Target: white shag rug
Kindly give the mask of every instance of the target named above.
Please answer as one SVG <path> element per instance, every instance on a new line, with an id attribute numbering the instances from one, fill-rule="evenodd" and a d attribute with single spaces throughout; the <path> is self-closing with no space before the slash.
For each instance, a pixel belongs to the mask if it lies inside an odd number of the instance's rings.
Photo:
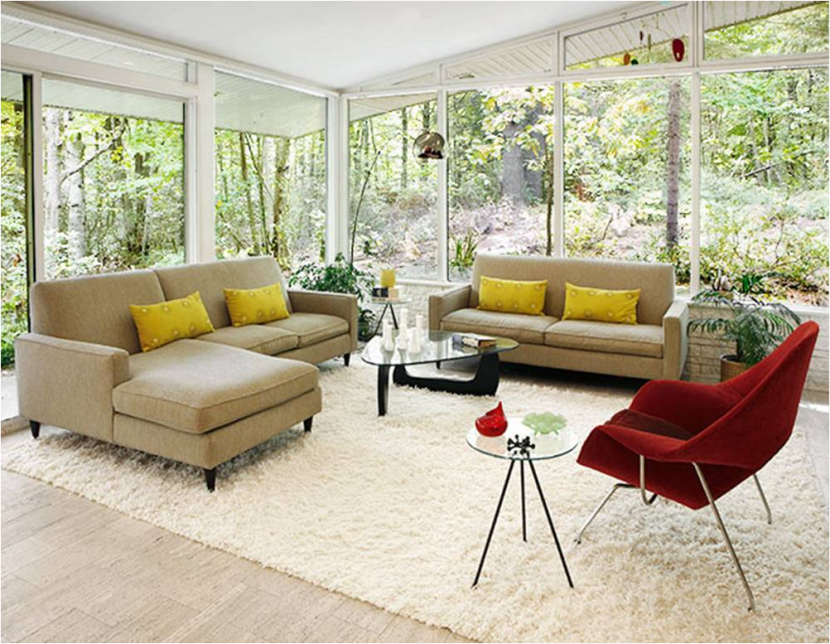
<path id="1" fill-rule="evenodd" d="M 391 386 L 388 417 L 376 416 L 376 371 L 356 359 L 351 367 L 323 371 L 324 411 L 316 417 L 312 434 L 295 429 L 219 468 L 216 493 L 208 494 L 199 470 L 75 435 L 45 431 L 40 441 L 24 441 L 2 452 L 2 466 L 61 487 L 162 528 L 395 612 L 475 639 L 491 641 L 824 641 L 828 640 L 828 531 L 800 432 L 760 474 L 775 518 L 769 526 L 754 486 L 748 481 L 718 503 L 757 599 L 757 612 L 747 613 L 745 595 L 709 509 L 694 512 L 663 500 L 645 508 L 636 491 L 618 491 L 578 546 L 572 541 L 581 523 L 609 490 L 613 480 L 575 464 L 577 452 L 536 466 L 576 585 L 569 589 L 530 477 L 527 482 L 529 544 L 522 544 L 518 471 L 514 474 L 478 589 L 471 587 L 508 464 L 472 451 L 464 441 L 473 420 L 496 401 Z M 534 386 L 503 378 L 499 396 L 510 415 L 548 409 L 563 413 L 580 437 L 628 403 L 628 394 L 555 384 Z"/>

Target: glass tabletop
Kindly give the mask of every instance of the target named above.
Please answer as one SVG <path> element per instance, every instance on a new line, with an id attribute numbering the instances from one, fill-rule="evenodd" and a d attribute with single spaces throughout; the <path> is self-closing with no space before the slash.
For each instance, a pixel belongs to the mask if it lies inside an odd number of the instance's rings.
<path id="1" fill-rule="evenodd" d="M 375 297 L 371 297 L 371 301 L 373 304 L 382 305 L 388 304 L 391 305 L 404 305 L 412 303 L 412 298 L 406 297 L 399 297 L 395 299 L 386 298 L 382 297 Z"/>
<path id="2" fill-rule="evenodd" d="M 552 433 L 547 435 L 534 435 L 533 430 L 522 424 L 522 417 L 508 417 L 508 427 L 504 434 L 497 437 L 486 437 L 481 435 L 474 426 L 469 430 L 466 437 L 467 442 L 470 447 L 479 452 L 495 458 L 510 460 L 543 460 L 556 458 L 565 455 L 574 450 L 578 443 L 577 438 L 567 426 L 556 434 Z M 528 455 L 522 455 L 518 448 L 508 449 L 508 442 L 515 443 L 524 443 L 525 439 L 529 439 L 529 443 L 535 446 L 527 449 Z"/>
<path id="3" fill-rule="evenodd" d="M 417 353 L 410 353 L 406 348 L 400 349 L 396 347 L 391 351 L 386 351 L 383 347 L 383 341 L 381 336 L 375 336 L 365 347 L 362 354 L 363 362 L 377 366 L 391 366 L 424 364 L 472 358 L 514 349 L 518 346 L 518 342 L 507 338 L 494 338 L 497 344 L 492 347 L 481 349 L 460 344 L 452 339 L 463 334 L 439 331 L 429 331 L 422 345 L 421 351 Z M 394 336 L 396 339 L 399 331 L 394 331 Z"/>

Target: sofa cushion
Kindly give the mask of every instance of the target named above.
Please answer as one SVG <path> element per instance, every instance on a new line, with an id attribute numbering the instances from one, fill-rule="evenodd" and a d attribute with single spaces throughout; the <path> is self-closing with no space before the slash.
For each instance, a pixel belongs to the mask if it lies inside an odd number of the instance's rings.
<path id="1" fill-rule="evenodd" d="M 244 349 L 267 355 L 274 355 L 298 347 L 298 336 L 291 332 L 262 325 L 250 325 L 237 328 L 232 326 L 220 328 L 213 332 L 199 337 L 198 340 Z"/>
<path id="2" fill-rule="evenodd" d="M 321 342 L 330 338 L 349 333 L 349 326 L 347 321 L 342 318 L 325 314 L 315 313 L 293 312 L 289 318 L 268 323 L 266 326 L 297 334 L 300 348 Z"/>
<path id="3" fill-rule="evenodd" d="M 636 325 L 623 325 L 610 323 L 574 320 L 559 321 L 550 327 L 545 335 L 545 344 L 556 347 L 606 353 L 625 354 L 661 358 L 663 354 L 663 330 L 661 326 L 644 324 Z"/>
<path id="4" fill-rule="evenodd" d="M 441 330 L 447 331 L 470 332 L 510 338 L 522 343 L 545 344 L 545 331 L 558 320 L 551 316 L 531 316 L 519 314 L 501 313 L 481 310 L 470 308 L 465 308 L 453 312 L 444 317 L 441 322 Z"/>
<path id="5" fill-rule="evenodd" d="M 131 379 L 115 388 L 113 394 L 113 404 L 117 412 L 163 425 L 180 431 L 201 434 L 278 405 L 316 388 L 318 383 L 318 370 L 314 366 L 298 361 L 280 359 L 200 340 L 181 340 L 151 352 L 133 355 L 130 359 Z"/>
<path id="6" fill-rule="evenodd" d="M 229 260 L 154 269 L 165 295 L 166 299 L 181 298 L 195 291 L 199 291 L 214 327 L 218 329 L 231 324 L 223 289 L 253 289 L 267 286 L 277 282 L 281 284 L 283 294 L 287 294 L 287 286 L 275 258 L 262 256 L 236 260 Z M 289 296 L 285 295 L 286 305 L 290 314 L 292 310 Z"/>

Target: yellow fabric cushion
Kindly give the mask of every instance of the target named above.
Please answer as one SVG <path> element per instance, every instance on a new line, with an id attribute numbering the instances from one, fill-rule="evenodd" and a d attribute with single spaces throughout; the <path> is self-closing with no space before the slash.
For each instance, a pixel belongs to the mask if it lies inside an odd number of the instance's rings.
<path id="1" fill-rule="evenodd" d="M 137 330 L 142 351 L 147 352 L 183 338 L 193 338 L 203 334 L 213 332 L 214 328 L 198 291 L 183 298 L 152 305 L 130 305 L 131 313 Z"/>
<path id="2" fill-rule="evenodd" d="M 605 290 L 596 288 L 576 286 L 566 282 L 566 289 L 563 320 L 588 320 L 602 322 L 629 324 L 637 324 L 637 318 L 636 309 L 641 289 L 627 290 Z"/>
<path id="3" fill-rule="evenodd" d="M 272 285 L 256 289 L 223 289 L 231 322 L 234 327 L 239 327 L 251 324 L 259 324 L 287 318 L 290 316 L 279 282 Z"/>
<path id="4" fill-rule="evenodd" d="M 491 278 L 483 276 L 480 278 L 479 301 L 478 309 L 492 311 L 530 315 L 543 315 L 547 280 L 539 281 L 519 281 Z"/>

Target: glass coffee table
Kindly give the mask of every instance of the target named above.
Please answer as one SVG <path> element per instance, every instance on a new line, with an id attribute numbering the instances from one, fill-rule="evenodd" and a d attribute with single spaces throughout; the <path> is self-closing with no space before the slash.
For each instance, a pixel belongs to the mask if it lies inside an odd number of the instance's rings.
<path id="1" fill-rule="evenodd" d="M 525 491 L 525 463 L 528 464 L 558 552 L 569 586 L 573 589 L 573 583 L 535 467 L 534 462 L 554 459 L 566 455 L 576 448 L 578 441 L 567 426 L 556 434 L 536 436 L 530 428 L 522 424 L 522 417 L 509 417 L 507 431 L 500 437 L 484 437 L 473 427 L 468 431 L 466 441 L 471 448 L 490 457 L 509 461 L 508 471 L 474 581 L 472 585 L 474 588 L 478 583 L 510 480 L 516 462 L 520 464 L 521 487 L 522 533 L 523 541 L 527 542 Z"/>
<path id="2" fill-rule="evenodd" d="M 482 349 L 462 345 L 452 342 L 457 333 L 438 331 L 429 331 L 423 343 L 421 352 L 410 354 L 406 348 L 386 351 L 383 346 L 382 337 L 377 336 L 368 342 L 363 351 L 362 358 L 364 362 L 378 367 L 378 414 L 383 417 L 387 412 L 389 381 L 389 372 L 393 369 L 394 384 L 425 388 L 435 391 L 474 395 L 494 395 L 498 389 L 500 365 L 499 353 L 517 348 L 519 342 L 506 338 L 495 338 L 496 346 Z M 450 377 L 443 378 L 414 376 L 407 372 L 406 366 L 441 363 L 478 357 L 478 367 L 472 379 L 463 380 Z"/>

